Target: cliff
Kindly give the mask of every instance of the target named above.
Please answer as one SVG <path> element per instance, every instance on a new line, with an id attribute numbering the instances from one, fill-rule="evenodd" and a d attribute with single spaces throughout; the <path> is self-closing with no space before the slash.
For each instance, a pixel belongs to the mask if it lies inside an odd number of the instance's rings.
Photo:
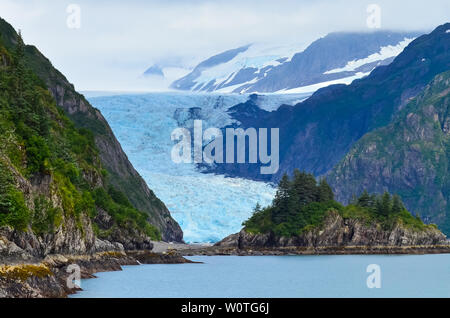
<path id="1" fill-rule="evenodd" d="M 50 254 L 89 254 L 106 251 L 152 250 L 152 240 L 182 241 L 182 231 L 162 202 L 155 196 L 132 166 L 100 112 L 92 107 L 67 81 L 36 48 L 24 44 L 21 37 L 4 21 L 0 20 L 0 142 L 2 146 L 0 150 L 0 262 L 4 263 L 39 260 Z"/>
<path id="2" fill-rule="evenodd" d="M 85 98 L 76 92 L 73 85 L 68 82 L 64 75 L 54 68 L 48 59 L 41 54 L 34 46 L 27 45 L 23 47 L 24 54 L 23 61 L 24 67 L 37 76 L 41 86 L 50 92 L 49 102 L 62 109 L 64 114 L 75 128 L 93 137 L 93 150 L 97 155 L 98 163 L 96 162 L 98 169 L 97 174 L 84 175 L 92 186 L 102 186 L 106 189 L 113 187 L 117 193 L 122 193 L 133 209 L 145 213 L 148 222 L 159 231 L 162 240 L 182 242 L 182 234 L 181 229 L 165 206 L 148 187 L 142 178 L 133 167 L 100 111 L 91 106 Z M 104 209 L 98 209 L 98 217 L 79 221 L 89 230 L 83 234 L 88 240 L 87 246 L 92 246 L 95 242 L 94 236 L 90 231 L 90 222 L 96 223 L 94 228 L 103 226 L 104 232 L 109 231 L 107 235 L 110 239 L 120 241 L 126 246 L 133 247 L 150 246 L 140 234 L 117 230 L 117 227 L 111 230 L 112 223 L 108 222 L 111 212 Z M 23 186 L 20 191 L 28 191 L 30 200 L 33 201 L 36 195 L 44 193 L 48 194 L 53 180 L 52 175 L 35 175 L 32 179 L 26 178 L 20 182 Z M 14 29 L 5 21 L 0 18 L 0 32 L 4 53 L 10 57 L 4 58 L 6 67 L 6 60 L 10 60 L 18 42 L 18 36 Z M 20 176 L 14 168 L 14 164 L 9 164 L 7 159 L 4 164 L 13 175 Z M 131 243 L 128 234 L 137 238 L 137 244 Z M 69 226 L 66 233 L 77 233 Z M 84 247 L 79 250 L 84 252 Z M 80 238 L 71 240 L 76 241 Z"/>

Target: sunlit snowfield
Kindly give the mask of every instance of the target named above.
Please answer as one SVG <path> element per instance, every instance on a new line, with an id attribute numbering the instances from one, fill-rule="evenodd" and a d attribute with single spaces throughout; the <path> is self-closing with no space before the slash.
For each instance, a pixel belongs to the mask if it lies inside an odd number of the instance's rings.
<path id="1" fill-rule="evenodd" d="M 102 111 L 132 163 L 158 197 L 167 205 L 173 216 L 183 229 L 185 242 L 214 242 L 240 230 L 242 222 L 248 218 L 257 202 L 263 205 L 270 204 L 274 194 L 274 187 L 265 183 L 236 178 L 227 178 L 219 175 L 203 174 L 197 170 L 193 164 L 175 164 L 171 159 L 171 151 L 174 144 L 170 137 L 173 130 L 178 127 L 190 127 L 193 121 L 189 119 L 189 108 L 199 107 L 204 129 L 208 127 L 222 127 L 232 122 L 225 111 L 230 107 L 247 100 L 247 95 L 230 95 L 175 93 L 153 93 L 142 95 L 129 95 L 94 97 L 89 99 L 93 105 Z M 272 110 L 283 104 L 294 104 L 304 98 L 304 95 L 268 95 L 260 98 L 259 106 L 267 110 Z"/>

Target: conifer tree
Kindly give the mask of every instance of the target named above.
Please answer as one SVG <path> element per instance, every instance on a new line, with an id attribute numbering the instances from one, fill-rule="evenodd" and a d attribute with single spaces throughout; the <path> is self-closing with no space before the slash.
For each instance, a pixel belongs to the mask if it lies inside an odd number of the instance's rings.
<path id="1" fill-rule="evenodd" d="M 392 207 L 391 198 L 390 194 L 387 192 L 385 192 L 378 201 L 377 208 L 377 212 L 382 215 L 384 216 L 388 216 L 391 212 Z"/>
<path id="2" fill-rule="evenodd" d="M 297 168 L 294 172 L 294 178 L 292 186 L 292 193 L 291 195 L 294 200 L 292 201 L 296 208 L 300 208 L 312 202 L 315 202 L 317 198 L 317 182 L 315 178 L 312 174 L 308 174 L 304 172 L 300 172 Z"/>
<path id="3" fill-rule="evenodd" d="M 334 200 L 334 194 L 331 188 L 327 182 L 324 178 L 322 178 L 319 183 L 319 185 L 317 191 L 317 200 L 320 202 L 325 202 Z"/>
<path id="4" fill-rule="evenodd" d="M 21 96 L 24 89 L 25 67 L 24 63 L 25 55 L 25 45 L 20 31 L 19 31 L 16 45 L 13 57 L 14 77 L 14 83 L 17 96 Z"/>
<path id="5" fill-rule="evenodd" d="M 289 200 L 290 196 L 291 182 L 287 174 L 284 174 L 279 183 L 278 187 L 273 203 L 274 209 L 273 214 L 273 218 L 274 222 L 278 224 L 287 221 L 289 213 Z"/>
<path id="6" fill-rule="evenodd" d="M 393 198 L 392 208 L 392 212 L 393 214 L 397 214 L 403 211 L 405 208 L 399 196 L 398 195 L 394 195 Z"/>
<path id="7" fill-rule="evenodd" d="M 367 191 L 368 190 L 364 190 L 360 197 L 357 200 L 357 205 L 361 206 L 362 207 L 370 207 L 371 205 L 371 197 Z"/>

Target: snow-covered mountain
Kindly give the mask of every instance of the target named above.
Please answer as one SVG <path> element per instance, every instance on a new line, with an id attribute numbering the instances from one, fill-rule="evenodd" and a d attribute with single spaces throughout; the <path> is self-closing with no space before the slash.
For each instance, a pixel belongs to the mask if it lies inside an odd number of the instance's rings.
<path id="1" fill-rule="evenodd" d="M 387 32 L 381 32 L 367 33 L 332 33 L 315 41 L 304 50 L 294 47 L 279 47 L 271 48 L 261 45 L 253 44 L 226 51 L 209 58 L 199 64 L 188 74 L 172 83 L 171 88 L 179 90 L 185 90 L 201 92 L 242 93 L 262 92 L 267 93 L 281 92 L 288 93 L 301 93 L 312 92 L 322 87 L 340 83 L 349 84 L 355 79 L 368 75 L 376 66 L 388 64 L 419 34 L 413 33 Z"/>

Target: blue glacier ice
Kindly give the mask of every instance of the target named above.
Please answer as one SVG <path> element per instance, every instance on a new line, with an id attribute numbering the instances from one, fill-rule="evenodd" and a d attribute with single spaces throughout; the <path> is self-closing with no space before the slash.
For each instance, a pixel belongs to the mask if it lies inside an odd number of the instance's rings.
<path id="1" fill-rule="evenodd" d="M 228 178 L 221 175 L 204 174 L 199 171 L 194 164 L 177 164 L 171 161 L 171 151 L 174 143 L 171 139 L 171 132 L 179 126 L 180 120 L 193 107 L 200 108 L 204 127 L 222 127 L 233 122 L 225 111 L 230 107 L 247 100 L 247 95 L 229 95 L 182 93 L 170 93 L 155 93 L 136 95 L 119 95 L 88 98 L 90 102 L 103 113 L 133 165 L 154 192 L 166 205 L 183 230 L 185 242 L 215 242 L 241 229 L 243 221 L 250 216 L 254 207 L 258 202 L 262 205 L 268 205 L 272 200 L 275 190 L 271 184 L 238 178 Z M 282 104 L 294 104 L 305 97 L 302 95 L 265 95 L 258 100 L 260 107 L 270 111 Z"/>

